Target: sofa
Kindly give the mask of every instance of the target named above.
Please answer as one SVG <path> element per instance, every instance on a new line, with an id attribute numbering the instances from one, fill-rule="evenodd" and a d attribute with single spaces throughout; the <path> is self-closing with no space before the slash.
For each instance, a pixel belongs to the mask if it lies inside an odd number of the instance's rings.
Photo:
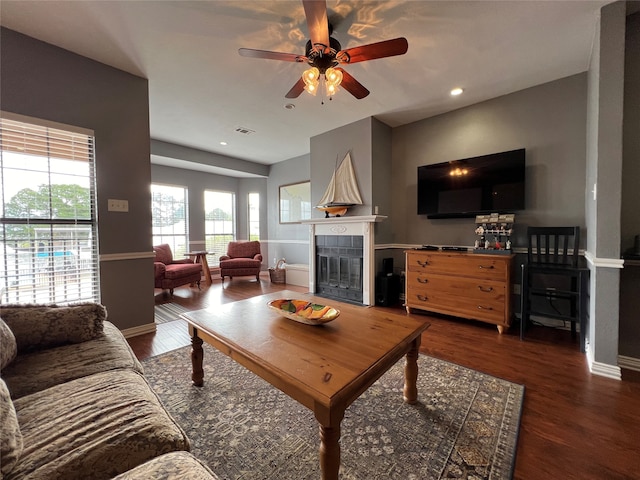
<path id="1" fill-rule="evenodd" d="M 155 288 L 160 288 L 164 290 L 169 290 L 171 296 L 173 295 L 174 289 L 179 286 L 196 283 L 199 289 L 202 275 L 202 265 L 194 262 L 192 258 L 178 259 L 174 259 L 170 246 L 167 244 L 162 244 L 153 247 L 155 255 L 154 264 L 154 284 Z"/>
<path id="2" fill-rule="evenodd" d="M 189 453 L 190 443 L 185 433 L 168 413 L 143 376 L 143 368 L 119 330 L 108 320 L 105 307 L 96 303 L 79 303 L 71 305 L 0 305 L 0 477 L 6 480 L 21 479 L 130 479 L 155 478 L 216 479 L 215 475 Z"/>
<path id="3" fill-rule="evenodd" d="M 235 276 L 255 276 L 257 281 L 260 280 L 259 276 L 263 258 L 261 252 L 259 241 L 231 241 L 228 245 L 226 254 L 219 257 L 220 276 L 223 282 L 226 275 L 231 279 Z"/>

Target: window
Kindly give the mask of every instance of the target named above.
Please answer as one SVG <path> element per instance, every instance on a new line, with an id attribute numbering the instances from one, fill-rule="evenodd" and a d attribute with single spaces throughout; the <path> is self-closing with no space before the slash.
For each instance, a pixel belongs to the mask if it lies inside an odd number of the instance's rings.
<path id="1" fill-rule="evenodd" d="M 169 244 L 175 259 L 183 258 L 185 253 L 189 251 L 188 244 L 188 191 L 186 187 L 155 184 L 151 184 L 152 202 L 152 225 L 153 245 Z"/>
<path id="2" fill-rule="evenodd" d="M 260 197 L 259 193 L 248 193 L 248 224 L 249 240 L 260 240 Z"/>
<path id="3" fill-rule="evenodd" d="M 0 241 L 0 286 L 3 302 L 36 303 L 65 303 L 81 301 L 100 301 L 95 185 L 94 140 L 92 131 L 29 118 L 3 112 L 0 119 L 0 195 L 2 202 Z"/>
<path id="4" fill-rule="evenodd" d="M 205 218 L 205 236 L 206 250 L 212 253 L 215 253 L 217 258 L 226 253 L 228 243 L 235 240 L 236 236 L 235 229 L 235 194 L 228 192 L 210 191 L 206 190 L 204 194 Z"/>

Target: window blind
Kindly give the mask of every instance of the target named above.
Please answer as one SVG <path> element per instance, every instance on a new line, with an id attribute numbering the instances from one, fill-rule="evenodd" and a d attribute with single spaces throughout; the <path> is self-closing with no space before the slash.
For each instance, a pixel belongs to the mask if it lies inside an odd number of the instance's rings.
<path id="1" fill-rule="evenodd" d="M 0 191 L 2 202 L 0 241 L 0 286 L 3 302 L 64 303 L 100 300 L 94 152 L 94 140 L 92 132 L 36 119 L 32 119 L 2 112 L 0 119 Z"/>

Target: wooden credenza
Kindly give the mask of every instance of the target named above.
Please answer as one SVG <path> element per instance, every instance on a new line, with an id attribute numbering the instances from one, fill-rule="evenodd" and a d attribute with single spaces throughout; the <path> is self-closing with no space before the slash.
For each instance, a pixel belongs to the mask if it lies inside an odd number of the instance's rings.
<path id="1" fill-rule="evenodd" d="M 405 304 L 407 312 L 411 314 L 413 308 L 476 320 L 496 325 L 501 334 L 511 324 L 511 303 L 510 299 L 511 265 L 514 255 L 499 255 L 417 250 L 410 250 L 406 252 L 406 275 Z"/>

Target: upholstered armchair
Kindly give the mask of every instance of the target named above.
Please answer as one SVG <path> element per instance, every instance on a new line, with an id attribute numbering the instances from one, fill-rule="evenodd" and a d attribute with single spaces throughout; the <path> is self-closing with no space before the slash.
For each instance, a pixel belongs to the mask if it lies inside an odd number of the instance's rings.
<path id="1" fill-rule="evenodd" d="M 202 266 L 189 258 L 174 260 L 170 246 L 167 243 L 153 247 L 155 254 L 154 268 L 155 288 L 160 288 L 164 290 L 169 290 L 171 295 L 173 295 L 174 288 L 182 285 L 196 283 L 200 289 L 200 284 L 202 272 Z"/>
<path id="2" fill-rule="evenodd" d="M 226 254 L 219 257 L 220 274 L 223 282 L 226 275 L 231 279 L 235 276 L 244 276 L 255 275 L 257 281 L 260 280 L 259 275 L 263 258 L 261 253 L 259 241 L 244 241 L 240 242 L 229 242 Z"/>

